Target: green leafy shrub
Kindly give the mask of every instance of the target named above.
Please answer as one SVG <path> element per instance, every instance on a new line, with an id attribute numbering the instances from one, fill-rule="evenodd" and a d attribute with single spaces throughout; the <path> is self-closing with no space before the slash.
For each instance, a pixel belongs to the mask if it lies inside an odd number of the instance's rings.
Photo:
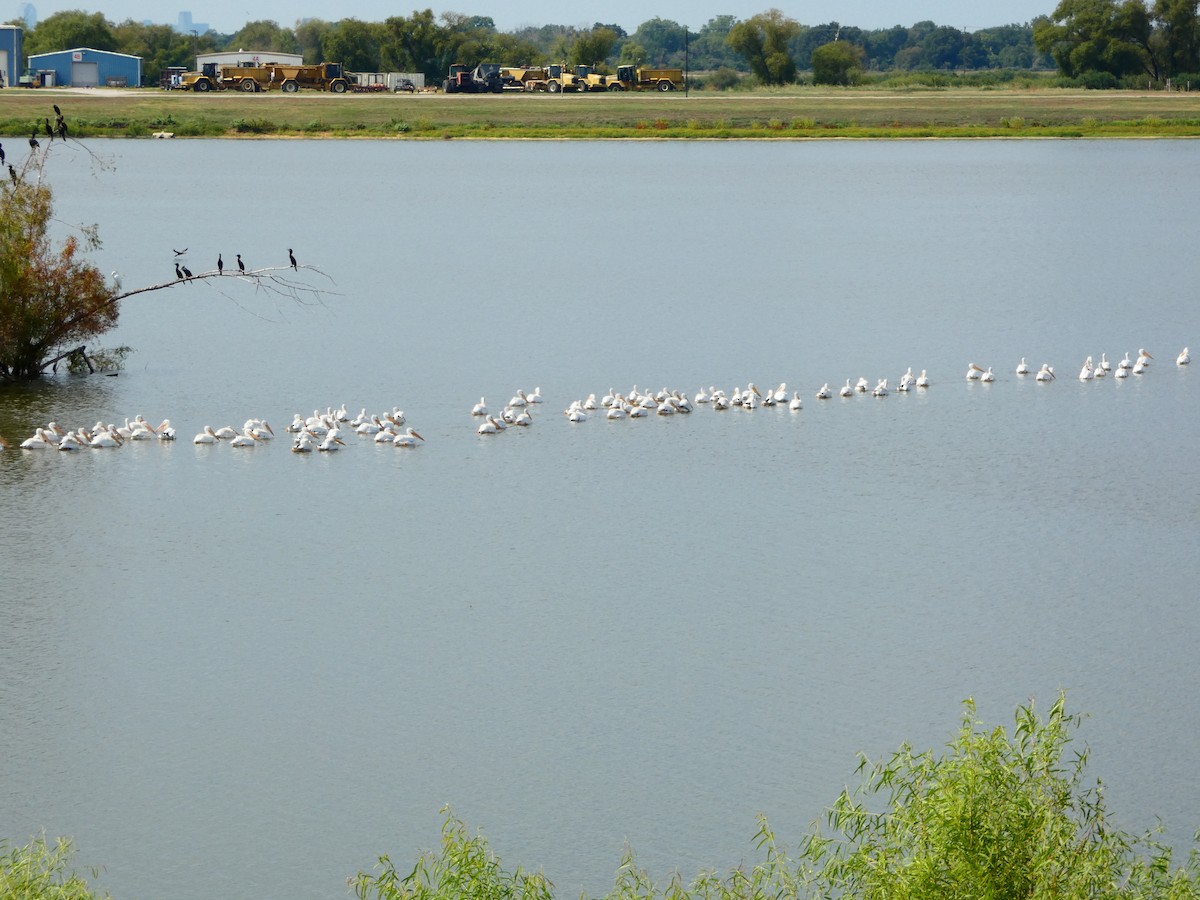
<path id="1" fill-rule="evenodd" d="M 0 900 L 100 900 L 109 896 L 94 894 L 83 879 L 74 872 L 68 872 L 68 864 L 74 850 L 69 840 L 60 837 L 52 848 L 46 843 L 45 835 L 34 838 L 28 845 L 5 851 L 6 844 L 0 843 Z"/>

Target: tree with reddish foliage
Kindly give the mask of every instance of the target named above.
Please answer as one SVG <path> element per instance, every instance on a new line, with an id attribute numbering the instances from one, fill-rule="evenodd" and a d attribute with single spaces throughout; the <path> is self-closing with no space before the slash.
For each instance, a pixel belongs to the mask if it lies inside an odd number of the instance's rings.
<path id="1" fill-rule="evenodd" d="M 84 229 L 56 245 L 47 234 L 53 211 L 52 193 L 37 162 L 28 162 L 24 173 L 14 174 L 4 186 L 0 216 L 0 380 L 26 380 L 35 378 L 61 358 L 71 345 L 81 346 L 89 339 L 113 328 L 117 322 L 120 293 L 83 254 L 100 246 L 95 229 Z"/>

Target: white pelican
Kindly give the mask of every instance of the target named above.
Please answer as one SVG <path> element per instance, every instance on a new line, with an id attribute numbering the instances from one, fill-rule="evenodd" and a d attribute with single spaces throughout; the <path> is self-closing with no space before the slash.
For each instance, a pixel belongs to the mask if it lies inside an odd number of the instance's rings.
<path id="1" fill-rule="evenodd" d="M 511 424 L 524 427 L 531 426 L 533 423 L 532 417 L 527 407 L 519 411 L 514 417 Z"/>
<path id="2" fill-rule="evenodd" d="M 255 447 L 261 439 L 254 433 L 252 429 L 246 429 L 243 433 L 235 435 L 230 441 L 230 447 Z"/>
<path id="3" fill-rule="evenodd" d="M 1153 357 L 1146 351 L 1140 347 L 1137 362 L 1141 362 L 1144 366 L 1148 366 L 1150 361 Z"/>
<path id="4" fill-rule="evenodd" d="M 632 418 L 647 417 L 649 413 L 649 409 L 639 404 L 633 404 L 628 411 L 628 416 Z M 713 407 L 716 408 L 728 408 L 728 405 L 721 407 Z"/>
<path id="5" fill-rule="evenodd" d="M 299 413 L 295 413 L 293 420 L 289 425 L 285 427 L 285 431 L 291 433 L 298 433 L 304 429 L 305 425 L 305 419 Z"/>
<path id="6" fill-rule="evenodd" d="M 237 436 L 239 432 L 232 428 L 232 426 L 225 426 L 216 430 L 215 434 L 218 439 L 227 440 L 231 439 Z"/>
<path id="7" fill-rule="evenodd" d="M 686 395 L 677 391 L 673 394 L 676 407 L 678 412 L 687 414 L 692 412 L 693 408 L 692 403 Z"/>
<path id="8" fill-rule="evenodd" d="M 779 401 L 777 401 L 774 391 L 769 391 L 762 397 L 762 405 L 765 407 L 772 407 L 777 405 Z M 784 401 L 786 403 L 786 395 Z"/>
<path id="9" fill-rule="evenodd" d="M 1135 362 L 1131 372 L 1136 375 L 1140 375 L 1144 373 L 1148 366 L 1140 356 Z"/>
<path id="10" fill-rule="evenodd" d="M 1119 362 L 1119 368 L 1128 370 L 1132 368 L 1133 364 L 1128 352 L 1126 352 L 1123 359 Z"/>
<path id="11" fill-rule="evenodd" d="M 1119 367 L 1115 373 L 1114 377 L 1120 379 L 1124 379 L 1129 377 L 1130 369 Z"/>
<path id="12" fill-rule="evenodd" d="M 578 401 L 574 401 L 570 407 L 565 412 L 569 421 L 576 423 L 586 421 L 587 417 L 586 413 L 582 408 Z"/>
<path id="13" fill-rule="evenodd" d="M 832 395 L 828 383 L 825 383 L 821 389 L 816 393 L 816 399 L 824 400 L 825 399 L 830 399 Z"/>
<path id="14" fill-rule="evenodd" d="M 383 428 L 383 424 L 378 415 L 374 415 L 369 419 L 362 422 L 355 430 L 357 434 L 364 435 L 373 435 L 379 432 Z"/>
<path id="15" fill-rule="evenodd" d="M 844 386 L 839 391 L 840 396 L 846 398 L 853 396 L 854 391 L 850 384 L 850 379 L 848 378 Z"/>
<path id="16" fill-rule="evenodd" d="M 264 419 L 254 419 L 254 424 L 251 430 L 254 436 L 263 441 L 274 440 L 274 432 L 268 421 Z M 338 431 L 336 424 L 334 428 L 330 429 L 330 434 Z"/>
<path id="17" fill-rule="evenodd" d="M 1052 367 L 1044 363 L 1038 372 L 1035 377 L 1036 381 L 1041 382 L 1048 382 L 1054 380 L 1055 376 Z"/>
<path id="18" fill-rule="evenodd" d="M 534 388 L 534 391 L 530 394 L 526 396 L 527 402 L 532 403 L 539 403 L 543 402 L 540 387 L 540 386 Z"/>
<path id="19" fill-rule="evenodd" d="M 868 391 L 869 387 L 868 380 L 864 377 L 860 377 L 856 383 L 855 388 L 856 392 L 865 393 Z"/>
<path id="20" fill-rule="evenodd" d="M 786 382 L 781 382 L 773 393 L 773 398 L 776 403 L 780 403 L 787 402 Z"/>
<path id="21" fill-rule="evenodd" d="M 316 436 L 312 431 L 305 429 L 298 434 L 291 448 L 292 452 L 297 453 L 311 453 L 318 445 L 318 441 Z"/>
<path id="22" fill-rule="evenodd" d="M 916 386 L 919 388 L 928 388 L 930 384 L 930 380 L 927 375 L 925 370 L 923 368 L 921 375 L 917 377 Z"/>
<path id="23" fill-rule="evenodd" d="M 597 402 L 595 393 L 590 393 L 583 404 L 583 409 L 590 411 L 597 409 Z"/>
<path id="24" fill-rule="evenodd" d="M 1079 375 L 1079 380 L 1084 381 L 1093 380 L 1095 372 L 1092 356 L 1088 356 L 1085 361 Z"/>
<path id="25" fill-rule="evenodd" d="M 317 451 L 328 452 L 340 450 L 346 444 L 339 438 L 330 436 L 327 434 L 317 447 Z"/>
<path id="26" fill-rule="evenodd" d="M 485 398 L 481 396 L 479 402 L 474 405 L 471 412 L 471 416 L 486 416 L 488 413 L 488 409 L 485 402 Z"/>
<path id="27" fill-rule="evenodd" d="M 373 441 L 380 444 L 389 443 L 393 443 L 398 433 L 394 427 L 389 425 L 374 434 Z M 339 435 L 334 435 L 335 439 Z M 325 437 L 329 437 L 328 433 Z"/>
<path id="28" fill-rule="evenodd" d="M 761 395 L 755 387 L 751 384 L 752 390 L 748 389 L 742 396 L 742 409 L 753 410 L 757 408 L 759 404 Z"/>
<path id="29" fill-rule="evenodd" d="M 349 421 L 350 417 L 346 407 L 345 403 L 342 403 L 339 408 L 334 414 L 334 418 L 338 422 L 344 423 Z"/>
<path id="30" fill-rule="evenodd" d="M 703 387 L 695 394 L 693 399 L 696 404 L 709 403 L 711 396 Z"/>
<path id="31" fill-rule="evenodd" d="M 42 449 L 50 449 L 58 445 L 58 441 L 51 441 L 44 428 L 39 427 L 35 431 L 34 435 L 21 442 L 19 448 L 29 450 Z"/>
<path id="32" fill-rule="evenodd" d="M 611 408 L 616 401 L 616 395 L 614 389 L 610 387 L 605 395 L 603 395 L 600 401 L 601 406 L 606 409 Z"/>
<path id="33" fill-rule="evenodd" d="M 971 363 L 968 368 L 966 375 L 966 380 L 981 380 L 984 370 L 975 363 Z"/>
<path id="34" fill-rule="evenodd" d="M 123 441 L 120 435 L 112 428 L 108 428 L 98 431 L 88 444 L 93 448 L 114 448 L 122 446 Z"/>
<path id="35" fill-rule="evenodd" d="M 624 419 L 627 414 L 623 406 L 614 403 L 607 408 L 606 417 L 607 419 L 612 420 Z"/>
<path id="36" fill-rule="evenodd" d="M 1030 374 L 1030 369 L 1024 357 L 1022 357 L 1016 369 L 1016 375 L 1022 376 Z"/>
<path id="37" fill-rule="evenodd" d="M 725 394 L 720 394 L 712 397 L 711 405 L 714 410 L 728 410 L 730 405 L 730 400 Z"/>
<path id="38" fill-rule="evenodd" d="M 888 396 L 888 390 L 887 379 L 881 379 L 872 392 L 874 397 L 884 397 Z"/>
<path id="39" fill-rule="evenodd" d="M 58 450 L 63 451 L 71 451 L 85 449 L 88 445 L 87 438 L 74 431 L 66 433 L 61 439 L 58 444 Z"/>
<path id="40" fill-rule="evenodd" d="M 522 407 L 527 405 L 528 399 L 525 393 L 522 389 L 518 389 L 517 393 L 512 397 L 507 406 L 514 407 Z"/>
<path id="41" fill-rule="evenodd" d="M 907 371 L 901 378 L 898 386 L 898 390 L 907 392 L 911 386 L 915 383 L 916 377 L 913 375 L 912 368 L 908 367 Z"/>
<path id="42" fill-rule="evenodd" d="M 1178 356 L 1176 361 L 1178 366 L 1188 365 L 1190 362 L 1190 357 L 1188 347 L 1185 347 Z"/>
<path id="43" fill-rule="evenodd" d="M 212 426 L 205 426 L 204 430 L 193 438 L 193 444 L 214 444 L 218 442 L 218 438 Z"/>
<path id="44" fill-rule="evenodd" d="M 791 411 L 797 411 L 802 409 L 802 401 L 799 395 L 798 391 L 793 391 L 792 397 L 788 405 Z"/>
<path id="45" fill-rule="evenodd" d="M 1106 354 L 1102 352 L 1101 360 L 1099 366 L 1100 370 L 1101 368 L 1106 374 L 1112 370 L 1112 365 L 1107 359 Z"/>
<path id="46" fill-rule="evenodd" d="M 412 427 L 408 427 L 405 433 L 397 434 L 393 442 L 395 446 L 409 448 L 417 446 L 416 441 L 419 440 L 424 441 L 425 439 L 417 432 Z"/>
<path id="47" fill-rule="evenodd" d="M 993 367 L 989 367 L 980 377 L 980 381 L 987 383 L 990 383 L 994 382 L 996 377 L 993 371 Z"/>
<path id="48" fill-rule="evenodd" d="M 125 429 L 120 429 L 122 436 L 132 440 L 152 440 L 158 438 L 158 431 L 145 420 L 132 422 L 128 429 L 128 434 L 125 433 Z"/>
<path id="49" fill-rule="evenodd" d="M 496 434 L 500 430 L 494 417 L 489 415 L 485 417 L 485 421 L 480 424 L 477 429 L 477 434 L 483 435 L 488 434 Z"/>

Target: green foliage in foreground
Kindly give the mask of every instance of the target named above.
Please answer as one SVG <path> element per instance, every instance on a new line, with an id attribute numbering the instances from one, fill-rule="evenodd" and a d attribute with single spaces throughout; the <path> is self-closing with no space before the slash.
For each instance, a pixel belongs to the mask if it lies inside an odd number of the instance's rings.
<path id="1" fill-rule="evenodd" d="M 627 851 L 608 899 L 651 900 L 854 897 L 863 900 L 925 900 L 929 898 L 1040 898 L 1131 900 L 1200 898 L 1200 857 L 1194 849 L 1183 865 L 1172 869 L 1172 851 L 1151 834 L 1137 837 L 1109 826 L 1100 782 L 1085 783 L 1086 751 L 1067 751 L 1080 717 L 1066 713 L 1062 694 L 1042 719 L 1031 705 L 1018 709 L 1011 735 L 1000 727 L 986 729 L 968 699 L 958 734 L 941 754 L 917 753 L 906 743 L 887 762 L 859 762 L 860 788 L 844 792 L 801 842 L 794 860 L 781 851 L 764 817 L 755 839 L 760 861 L 722 875 L 704 871 L 686 886 L 678 874 L 657 885 Z M 424 853 L 406 876 L 384 855 L 375 874 L 361 872 L 350 881 L 358 898 L 384 900 L 407 898 L 511 898 L 550 900 L 553 886 L 542 873 L 505 872 L 482 836 L 473 835 L 446 809 L 441 851 Z"/>
<path id="2" fill-rule="evenodd" d="M 27 845 L 6 851 L 5 845 L 0 844 L 0 900 L 101 900 L 109 895 L 94 894 L 82 878 L 67 868 L 72 849 L 69 840 L 59 838 L 54 846 L 47 845 L 44 835 L 35 838 Z"/>

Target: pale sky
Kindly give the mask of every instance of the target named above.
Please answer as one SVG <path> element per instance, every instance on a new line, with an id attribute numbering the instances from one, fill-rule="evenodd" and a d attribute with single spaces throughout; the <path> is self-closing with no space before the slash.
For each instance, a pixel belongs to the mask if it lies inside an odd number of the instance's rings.
<path id="1" fill-rule="evenodd" d="M 39 20 L 61 10 L 99 11 L 112 22 L 150 19 L 157 23 L 176 24 L 180 9 L 190 10 L 193 22 L 205 23 L 220 33 L 234 33 L 248 21 L 270 19 L 290 28 L 301 18 L 320 18 L 333 21 L 347 16 L 373 22 L 430 8 L 437 14 L 448 11 L 492 17 L 499 29 L 506 32 L 525 25 L 554 24 L 588 26 L 597 21 L 618 24 L 630 33 L 643 21 L 657 17 L 686 24 L 694 31 L 716 15 L 733 15 L 743 20 L 775 6 L 787 16 L 807 26 L 834 22 L 869 29 L 906 25 L 925 20 L 973 31 L 992 26 L 1024 22 L 1053 11 L 1059 0 L 861 0 L 806 0 L 792 3 L 761 0 L 589 0 L 567 4 L 542 0 L 458 0 L 398 5 L 387 0 L 359 0 L 351 4 L 331 6 L 316 0 L 215 0 L 196 5 L 148 10 L 146 3 L 133 0 L 106 0 L 102 6 L 65 0 L 33 0 Z M 21 15 L 21 5 L 13 4 L 13 12 L 4 20 Z"/>

